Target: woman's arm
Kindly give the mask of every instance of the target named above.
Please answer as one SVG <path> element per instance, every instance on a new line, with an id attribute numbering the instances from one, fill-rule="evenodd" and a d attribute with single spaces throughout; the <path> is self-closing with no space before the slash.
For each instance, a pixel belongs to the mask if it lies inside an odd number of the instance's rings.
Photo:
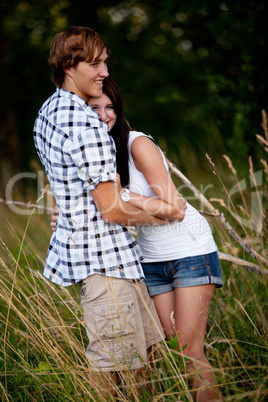
<path id="1" fill-rule="evenodd" d="M 185 215 L 186 203 L 181 194 L 177 190 L 163 162 L 163 157 L 157 146 L 149 139 L 143 136 L 135 139 L 132 144 L 131 149 L 133 160 L 137 169 L 142 172 L 157 198 L 149 198 L 135 193 L 131 193 L 131 198 L 129 203 L 150 213 L 156 216 L 172 220 L 182 221 Z"/>
<path id="2" fill-rule="evenodd" d="M 152 225 L 156 224 L 161 225 L 166 223 L 165 219 L 160 218 L 159 216 L 155 216 L 150 212 L 130 204 L 123 202 L 118 191 L 118 184 L 115 182 L 108 181 L 106 182 L 102 182 L 97 185 L 95 190 L 91 191 L 92 198 L 97 208 L 100 213 L 103 220 L 107 223 L 115 223 L 126 226 L 135 226 L 147 224 Z"/>
<path id="3" fill-rule="evenodd" d="M 129 203 L 130 204 L 145 211 L 150 214 L 163 219 L 166 219 L 170 221 L 181 221 L 184 219 L 186 206 L 186 202 L 180 193 L 177 202 L 178 206 L 169 204 L 157 198 L 147 197 L 131 191 L 131 197 Z"/>

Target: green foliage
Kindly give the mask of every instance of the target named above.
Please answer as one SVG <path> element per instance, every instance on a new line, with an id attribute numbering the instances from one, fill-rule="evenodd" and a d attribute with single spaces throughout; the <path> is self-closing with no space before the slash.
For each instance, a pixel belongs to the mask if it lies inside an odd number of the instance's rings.
<path id="1" fill-rule="evenodd" d="M 188 345 L 184 345 L 184 346 L 180 348 L 180 342 L 178 336 L 178 334 L 177 334 L 173 337 L 171 336 L 169 340 L 166 342 L 170 349 L 170 352 L 176 363 L 181 365 L 181 368 L 183 372 L 183 363 L 181 357 L 183 351 L 187 346 Z M 185 360 L 190 360 L 186 358 L 185 358 Z"/>
<path id="2" fill-rule="evenodd" d="M 22 162 L 26 165 L 35 154 L 32 139 L 32 127 L 37 111 L 43 102 L 54 90 L 50 77 L 50 69 L 47 61 L 51 39 L 59 31 L 70 25 L 81 25 L 90 26 L 101 32 L 112 50 L 110 62 L 110 72 L 119 83 L 125 99 L 127 116 L 132 126 L 151 135 L 164 145 L 170 157 L 176 155 L 183 169 L 189 168 L 182 149 L 186 139 L 192 149 L 201 155 L 227 152 L 242 172 L 246 155 L 259 153 L 254 140 L 254 133 L 258 132 L 261 108 L 267 110 L 267 77 L 264 60 L 267 48 L 266 22 L 267 2 L 200 1 L 196 0 L 187 1 L 163 0 L 158 2 L 133 0 L 124 2 L 100 0 L 94 5 L 85 0 L 67 1 L 12 1 L 1 3 L 2 35 L 2 65 L 1 84 L 6 94 L 2 100 L 3 117 L 0 129 L 0 142 L 7 144 L 3 160 L 11 157 L 11 153 L 17 153 L 17 163 Z M 193 168 L 201 168 L 204 162 L 200 159 Z M 7 109 L 13 117 L 11 124 L 7 116 Z"/>

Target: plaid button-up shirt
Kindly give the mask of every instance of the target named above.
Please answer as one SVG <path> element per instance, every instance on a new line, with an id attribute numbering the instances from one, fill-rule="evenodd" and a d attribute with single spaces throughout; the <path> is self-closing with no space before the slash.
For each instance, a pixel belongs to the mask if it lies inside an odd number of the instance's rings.
<path id="1" fill-rule="evenodd" d="M 56 92 L 44 103 L 37 116 L 34 127 L 34 140 L 36 148 L 48 178 L 60 212 L 56 228 L 51 239 L 44 269 L 44 275 L 54 282 L 67 286 L 78 282 L 95 273 L 120 278 L 125 278 L 142 280 L 144 276 L 140 263 L 141 252 L 136 241 L 126 228 L 116 224 L 110 224 L 104 222 L 93 201 L 91 193 L 100 182 L 116 181 L 116 151 L 114 141 L 108 133 L 108 126 L 100 121 L 96 112 L 92 110 L 85 101 L 75 94 L 65 90 L 57 88 Z"/>

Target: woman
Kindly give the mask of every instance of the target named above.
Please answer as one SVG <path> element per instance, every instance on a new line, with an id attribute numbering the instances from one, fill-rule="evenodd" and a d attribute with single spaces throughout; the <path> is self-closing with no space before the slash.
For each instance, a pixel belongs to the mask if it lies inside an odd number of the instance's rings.
<path id="1" fill-rule="evenodd" d="M 217 248 L 206 220 L 188 203 L 184 219 L 181 223 L 175 203 L 181 198 L 168 172 L 168 168 L 163 153 L 149 137 L 142 133 L 130 130 L 125 119 L 122 97 L 118 86 L 110 76 L 104 80 L 103 95 L 98 98 L 90 98 L 89 105 L 99 114 L 99 118 L 109 126 L 111 135 L 115 141 L 117 152 L 117 168 L 121 181 L 121 186 L 129 188 L 130 194 L 118 184 L 122 200 L 162 218 L 166 218 L 171 222 L 163 226 L 141 226 L 137 228 L 137 239 L 144 256 L 142 264 L 149 293 L 154 302 L 167 338 L 178 334 L 183 354 L 191 359 L 186 360 L 187 369 L 191 372 L 191 386 L 196 401 L 218 400 L 221 398 L 214 373 L 204 353 L 204 341 L 209 307 L 215 288 L 222 286 L 221 271 L 217 253 Z M 55 214 L 50 225 L 54 227 Z"/>

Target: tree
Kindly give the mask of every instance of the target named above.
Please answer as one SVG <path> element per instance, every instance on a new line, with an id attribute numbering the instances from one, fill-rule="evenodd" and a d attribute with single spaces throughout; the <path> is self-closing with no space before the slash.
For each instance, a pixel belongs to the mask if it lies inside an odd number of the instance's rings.
<path id="1" fill-rule="evenodd" d="M 2 163 L 14 156 L 18 167 L 25 166 L 35 153 L 32 138 L 32 127 L 37 112 L 42 103 L 54 90 L 47 61 L 51 39 L 59 31 L 70 25 L 90 26 L 102 33 L 112 51 L 109 69 L 110 73 L 119 83 L 125 100 L 127 116 L 132 126 L 154 136 L 169 154 L 182 156 L 180 166 L 184 166 L 185 154 L 191 147 L 203 154 L 208 151 L 223 153 L 223 147 L 243 167 L 245 155 L 256 152 L 254 134 L 259 131 L 261 109 L 267 109 L 267 78 L 265 60 L 267 45 L 266 25 L 267 5 L 266 1 L 204 1 L 194 0 L 188 1 L 163 0 L 156 2 L 151 0 L 139 1 L 135 0 L 122 2 L 103 0 L 91 4 L 86 0 L 67 1 L 38 0 L 10 1 L 4 0 L 0 7 L 1 29 L 0 33 L 2 57 L 0 67 L 0 77 L 4 95 L 1 100 L 0 143 L 0 155 Z"/>

